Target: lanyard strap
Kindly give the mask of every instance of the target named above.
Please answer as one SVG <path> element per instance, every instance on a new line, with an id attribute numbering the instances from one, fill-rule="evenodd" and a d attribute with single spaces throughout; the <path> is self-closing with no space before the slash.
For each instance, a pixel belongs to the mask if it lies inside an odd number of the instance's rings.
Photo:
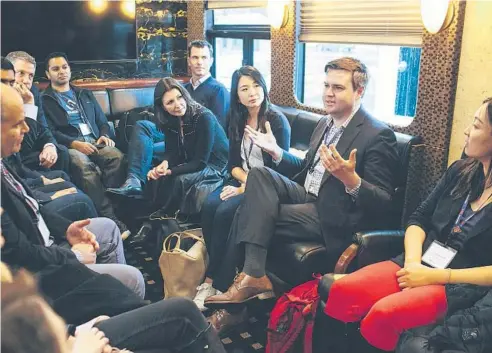
<path id="1" fill-rule="evenodd" d="M 249 161 L 252 152 L 253 144 L 254 144 L 253 141 L 249 141 L 251 142 L 248 153 L 247 154 L 245 143 L 244 137 L 243 140 L 243 144 L 242 142 L 243 147 L 243 151 L 245 156 L 245 161 L 249 171 L 251 168 Z M 260 126 L 259 125 L 259 121 L 257 124 L 256 131 L 258 131 Z"/>
<path id="2" fill-rule="evenodd" d="M 470 198 L 471 192 L 467 195 L 467 196 L 464 202 L 456 219 L 453 229 L 459 229 L 455 227 L 457 227 L 461 228 L 461 227 L 477 214 L 481 211 L 486 202 L 492 197 L 492 194 L 488 196 L 486 200 L 478 207 L 477 211 L 473 211 L 472 214 L 465 219 L 461 220 L 468 204 Z"/>
<path id="3" fill-rule="evenodd" d="M 339 139 L 342 134 L 343 134 L 345 127 L 343 126 L 335 133 L 329 141 L 327 141 L 329 134 L 334 125 L 334 121 L 332 120 L 329 125 L 326 131 L 323 139 L 323 143 L 327 146 L 328 146 L 338 139 Z M 317 165 L 320 161 L 320 157 L 319 148 L 321 147 L 321 143 L 319 144 L 317 154 L 318 154 L 318 158 L 314 161 L 309 170 L 309 173 L 312 174 Z"/>

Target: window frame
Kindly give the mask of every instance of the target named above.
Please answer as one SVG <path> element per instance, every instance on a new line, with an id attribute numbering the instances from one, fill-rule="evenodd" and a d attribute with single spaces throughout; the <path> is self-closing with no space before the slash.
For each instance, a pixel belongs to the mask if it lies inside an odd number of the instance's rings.
<path id="1" fill-rule="evenodd" d="M 243 40 L 243 56 L 242 65 L 249 65 L 253 66 L 254 40 L 271 40 L 270 25 L 214 25 L 214 10 L 208 10 L 207 19 L 207 24 L 206 37 L 208 42 L 212 45 L 214 52 L 214 61 L 211 69 L 211 73 L 215 78 L 216 74 L 216 38 L 234 38 Z"/>
<path id="2" fill-rule="evenodd" d="M 296 73 L 294 78 L 296 86 L 295 93 L 296 98 L 301 104 L 306 105 L 304 101 L 305 95 L 305 78 L 306 56 L 306 44 L 309 42 L 302 42 L 298 41 L 297 46 L 297 51 L 298 51 L 296 59 L 297 67 Z M 408 88 L 399 88 L 397 84 L 397 89 L 395 103 L 395 110 L 401 109 L 405 109 L 403 104 L 400 108 L 399 105 L 403 99 L 398 94 L 408 90 Z M 420 63 L 417 78 L 416 96 L 412 98 L 415 105 L 415 115 L 418 104 L 418 86 L 420 74 Z M 392 117 L 400 117 L 409 120 L 408 124 L 415 119 L 415 116 L 400 115 L 395 111 Z M 402 79 L 407 80 L 411 79 L 410 71 L 408 74 L 400 75 L 398 76 L 398 80 Z M 392 124 L 395 122 L 390 120 L 382 120 Z M 360 43 L 366 45 L 376 45 L 378 44 Z M 318 109 L 322 109 L 322 108 L 315 106 L 309 106 Z M 422 51 L 422 47 L 414 47 L 418 48 Z M 419 57 L 421 61 L 421 51 Z M 343 44 L 342 42 L 337 44 Z M 401 48 L 400 50 L 400 56 L 401 54 Z M 400 89 L 403 91 L 398 91 Z"/>

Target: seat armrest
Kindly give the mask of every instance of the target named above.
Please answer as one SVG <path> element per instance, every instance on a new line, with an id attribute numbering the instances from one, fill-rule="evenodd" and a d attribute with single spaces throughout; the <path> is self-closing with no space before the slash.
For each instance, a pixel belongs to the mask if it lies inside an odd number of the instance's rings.
<path id="1" fill-rule="evenodd" d="M 378 230 L 376 231 L 367 231 L 359 232 L 354 235 L 354 241 L 343 253 L 338 260 L 334 270 L 334 274 L 346 274 L 349 267 L 360 268 L 376 262 L 387 260 L 404 251 L 404 230 Z"/>
<path id="2" fill-rule="evenodd" d="M 369 231 L 357 232 L 354 237 L 355 243 L 362 247 L 369 249 L 373 247 L 386 246 L 390 244 L 400 244 L 403 239 L 404 235 L 404 230 L 378 230 L 376 231 Z"/>
<path id="3" fill-rule="evenodd" d="M 387 231 L 380 231 L 360 232 L 356 234 L 356 241 L 359 246 L 357 257 L 357 269 L 374 263 L 391 259 L 404 251 L 404 236 L 405 232 L 402 230 L 389 230 Z"/>

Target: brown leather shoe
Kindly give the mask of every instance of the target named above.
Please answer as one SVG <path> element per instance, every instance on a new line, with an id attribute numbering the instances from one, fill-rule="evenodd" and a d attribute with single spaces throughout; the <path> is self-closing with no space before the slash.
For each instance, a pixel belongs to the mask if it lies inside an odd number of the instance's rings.
<path id="1" fill-rule="evenodd" d="M 256 278 L 248 275 L 242 272 L 237 275 L 233 283 L 225 293 L 208 297 L 205 301 L 204 305 L 209 308 L 221 308 L 233 304 L 241 304 L 253 299 L 257 298 L 261 300 L 267 299 L 275 297 L 272 284 L 268 277 L 264 276 L 260 278 Z"/>
<path id="2" fill-rule="evenodd" d="M 229 312 L 225 309 L 221 309 L 214 311 L 212 315 L 207 318 L 207 320 L 216 330 L 219 337 L 223 337 L 233 329 L 239 325 L 247 321 L 248 317 L 246 308 L 244 308 L 237 313 L 233 314 Z"/>

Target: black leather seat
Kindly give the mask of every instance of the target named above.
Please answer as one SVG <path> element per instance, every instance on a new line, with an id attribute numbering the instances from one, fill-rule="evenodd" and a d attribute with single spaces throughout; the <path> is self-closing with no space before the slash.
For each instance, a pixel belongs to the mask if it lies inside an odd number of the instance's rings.
<path id="1" fill-rule="evenodd" d="M 279 291 L 283 291 L 311 279 L 313 273 L 327 273 L 332 272 L 340 254 L 333 255 L 331 259 L 323 243 L 311 241 L 307 242 L 295 242 L 276 240 L 275 244 L 270 248 L 267 261 L 267 273 Z M 401 227 L 402 219 L 402 213 L 405 195 L 405 190 L 411 147 L 421 142 L 420 138 L 395 132 L 401 165 L 399 179 L 394 198 L 395 202 L 394 213 L 390 215 L 392 228 L 397 229 Z M 288 117 L 292 130 L 291 147 L 298 149 L 305 150 L 309 144 L 309 139 L 321 115 L 305 112 L 294 108 L 278 106 L 278 108 Z"/>

